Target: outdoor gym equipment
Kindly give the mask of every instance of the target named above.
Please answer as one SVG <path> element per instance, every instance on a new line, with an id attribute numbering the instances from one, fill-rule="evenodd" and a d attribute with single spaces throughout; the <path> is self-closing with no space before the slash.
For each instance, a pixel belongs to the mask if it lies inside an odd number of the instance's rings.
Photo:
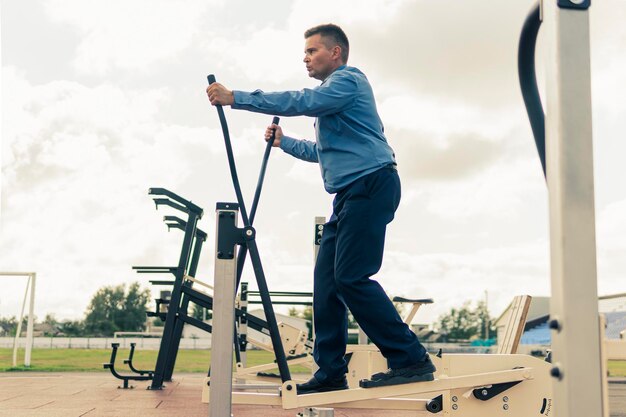
<path id="1" fill-rule="evenodd" d="M 550 327 L 552 331 L 552 375 L 557 416 L 578 417 L 600 417 L 608 414 L 608 404 L 604 403 L 600 329 L 598 310 L 595 229 L 593 163 L 591 116 L 591 85 L 589 15 L 590 0 L 544 0 L 534 7 L 527 19 L 520 40 L 519 66 L 521 84 L 540 157 L 544 158 L 549 200 L 551 278 Z M 534 74 L 534 47 L 536 35 L 543 20 L 547 47 L 546 72 L 546 113 L 544 117 Z"/>
<path id="2" fill-rule="evenodd" d="M 291 377 L 273 309 L 255 238 L 257 233 L 251 224 L 251 219 L 248 215 L 239 183 L 227 123 L 222 107 L 218 105 L 217 109 L 223 133 L 232 181 L 237 199 L 237 203 L 216 203 L 217 237 L 214 282 L 214 294 L 212 356 L 218 361 L 212 361 L 211 374 L 211 384 L 212 400 L 209 407 L 213 416 L 230 415 L 230 398 L 232 386 L 232 358 L 234 334 L 233 325 L 235 318 L 234 300 L 235 300 L 238 271 L 236 267 L 235 246 L 240 245 L 239 258 L 243 257 L 242 253 L 249 252 L 269 330 L 272 344 L 282 381 L 289 381 Z M 236 222 L 240 210 L 244 228 L 238 228 Z M 215 77 L 209 74 L 208 78 L 209 84 L 215 83 Z M 271 148 L 273 140 L 271 138 L 267 145 L 267 155 Z M 255 194 L 255 201 L 259 201 Z"/>
<path id="3" fill-rule="evenodd" d="M 160 188 L 151 188 L 149 194 L 157 196 L 154 200 L 157 207 L 166 206 L 187 213 L 189 217 L 186 221 L 176 216 L 166 215 L 163 219 L 168 229 L 181 229 L 185 234 L 181 250 L 179 266 L 134 266 L 133 269 L 142 274 L 174 274 L 174 280 L 149 280 L 154 285 L 165 286 L 171 289 L 169 297 L 156 298 L 156 310 L 146 312 L 148 317 L 158 317 L 165 322 L 164 331 L 159 349 L 157 363 L 154 370 L 139 370 L 134 367 L 132 361 L 135 350 L 132 343 L 129 358 L 123 361 L 130 367 L 131 374 L 121 375 L 115 366 L 118 345 L 112 345 L 111 360 L 103 366 L 110 370 L 113 376 L 124 381 L 124 388 L 128 388 L 128 381 L 136 381 L 152 380 L 150 389 L 158 389 L 163 387 L 163 382 L 171 380 L 178 352 L 184 324 L 189 324 L 211 334 L 213 326 L 187 315 L 190 301 L 206 309 L 212 309 L 213 301 L 211 294 L 198 290 L 194 285 L 211 289 L 213 287 L 195 278 L 202 246 L 208 235 L 196 226 L 196 220 L 202 209 L 180 196 L 168 190 Z M 263 333 L 268 333 L 268 325 L 266 321 L 250 315 L 244 310 L 237 310 L 237 319 L 251 328 Z M 246 335 L 242 333 L 237 344 L 245 351 Z M 238 363 L 242 362 L 238 353 L 237 358 Z M 188 236 L 192 236 L 191 242 Z"/>
<path id="4" fill-rule="evenodd" d="M 174 216 L 165 216 L 164 220 L 168 228 L 177 228 L 185 231 L 178 266 L 140 266 L 132 268 L 141 273 L 166 273 L 174 275 L 174 281 L 154 281 L 158 284 L 172 286 L 171 298 L 167 300 L 160 299 L 157 303 L 157 311 L 153 315 L 161 317 L 165 322 L 163 334 L 154 371 L 148 371 L 149 375 L 139 374 L 122 376 L 115 371 L 115 364 L 116 346 L 112 346 L 113 350 L 110 363 L 104 365 L 116 378 L 124 380 L 124 387 L 127 387 L 127 380 L 152 380 L 150 389 L 160 389 L 163 385 L 163 381 L 170 380 L 175 363 L 180 339 L 184 322 L 189 322 L 198 327 L 206 326 L 203 322 L 187 316 L 187 306 L 182 296 L 184 287 L 189 285 L 186 274 L 195 275 L 202 244 L 206 239 L 206 233 L 197 228 L 197 222 L 202 217 L 203 211 L 199 206 L 164 188 L 150 188 L 149 195 L 155 196 L 154 201 L 157 209 L 161 206 L 167 206 L 187 214 L 187 221 Z M 160 309 L 160 305 L 169 305 L 164 318 L 163 313 Z"/>
<path id="5" fill-rule="evenodd" d="M 255 231 L 250 227 L 239 186 L 235 164 L 230 147 L 230 140 L 227 123 L 221 106 L 216 106 L 226 145 L 229 165 L 238 203 L 217 203 L 217 210 L 215 276 L 212 355 L 214 359 L 211 375 L 203 389 L 204 400 L 209 402 L 210 415 L 230 416 L 232 402 L 240 404 L 266 404 L 279 405 L 287 409 L 334 404 L 350 407 L 410 409 L 434 412 L 449 412 L 462 408 L 467 416 L 490 414 L 494 416 L 504 415 L 527 416 L 551 405 L 549 377 L 546 371 L 550 365 L 541 360 L 523 355 L 445 355 L 433 359 L 439 369 L 437 381 L 416 383 L 376 388 L 354 388 L 338 392 L 297 395 L 296 384 L 291 378 L 277 327 L 270 327 L 270 334 L 282 383 L 280 388 L 271 393 L 232 392 L 232 339 L 232 323 L 235 316 L 234 300 L 237 278 L 234 245 L 247 246 L 250 251 L 259 286 L 260 297 L 268 301 L 263 303 L 266 317 L 274 317 L 258 253 L 254 243 Z M 235 226 L 240 207 L 245 228 L 240 229 Z M 475 399 L 468 399 L 463 395 L 468 392 L 476 392 Z M 508 402 L 508 395 L 518 394 L 516 401 Z M 415 394 L 423 394 L 426 399 L 416 399 Z M 215 77 L 208 76 L 209 83 L 215 82 Z M 370 359 L 366 358 L 361 364 L 371 363 Z M 394 398 L 409 395 L 413 398 Z M 360 365 L 367 372 L 370 368 Z"/>
<path id="6" fill-rule="evenodd" d="M 543 114 L 536 87 L 528 94 L 528 79 L 531 86 L 536 85 L 534 72 L 520 79 L 549 192 L 552 290 L 550 327 L 553 331 L 553 364 L 523 355 L 445 355 L 440 359 L 433 358 L 439 371 L 435 381 L 378 388 L 349 390 L 297 396 L 295 383 L 284 380 L 290 375 L 282 370 L 283 362 L 277 357 L 283 383 L 281 394 L 260 396 L 252 393 L 232 393 L 232 399 L 239 403 L 279 404 L 286 408 L 334 404 L 350 407 L 372 405 L 372 399 L 416 394 L 441 393 L 413 409 L 467 416 L 512 416 L 551 415 L 573 417 L 600 417 L 607 414 L 608 404 L 603 404 L 599 319 L 598 314 L 594 214 L 589 33 L 589 14 L 590 0 L 544 0 L 531 11 L 520 42 L 520 71 L 524 72 L 528 58 L 534 62 L 534 47 L 539 26 L 543 17 L 548 45 L 547 74 L 547 119 Z M 231 415 L 231 379 L 229 362 L 220 373 L 211 376 L 209 394 L 211 415 Z M 227 303 L 234 291 L 234 283 L 229 283 L 230 270 L 235 268 L 224 260 L 220 266 L 224 272 L 218 276 L 222 287 L 215 297 Z M 228 303 L 215 310 L 216 316 L 226 324 L 232 316 L 233 306 Z M 214 353 L 225 359 L 233 356 L 228 345 L 220 343 Z M 222 108 L 216 105 L 227 143 L 227 127 Z M 218 237 L 234 226 L 218 226 Z M 220 207 L 235 216 L 237 206 Z M 387 401 L 390 405 L 401 406 L 398 399 Z M 229 155 L 232 174 L 235 163 Z M 240 243 L 231 239 L 229 245 Z"/>
<path id="7" fill-rule="evenodd" d="M 202 244 L 206 239 L 206 234 L 197 228 L 197 222 L 202 216 L 203 211 L 200 207 L 168 190 L 161 188 L 152 188 L 148 194 L 160 196 L 154 199 L 157 208 L 161 205 L 168 206 L 187 214 L 189 219 L 183 220 L 174 216 L 164 216 L 168 228 L 178 228 L 185 232 L 183 243 L 178 265 L 174 267 L 148 266 L 132 267 L 140 273 L 170 273 L 174 275 L 174 281 L 151 281 L 157 285 L 167 285 L 172 287 L 170 299 L 157 299 L 157 307 L 155 312 L 149 312 L 148 316 L 159 317 L 166 322 L 155 368 L 152 374 L 151 389 L 162 389 L 164 381 L 171 380 L 184 324 L 189 324 L 213 334 L 214 327 L 187 315 L 189 301 L 207 309 L 213 309 L 214 300 L 211 295 L 193 288 L 193 283 L 213 289 L 211 285 L 195 279 Z M 259 287 L 264 286 L 264 277 L 259 278 L 258 252 L 250 233 L 254 231 L 252 227 L 261 192 L 269 156 L 274 139 L 272 135 L 266 147 L 249 219 L 244 207 L 244 222 L 247 226 L 245 239 L 253 241 L 249 245 L 241 247 L 238 255 L 239 263 L 237 267 L 237 284 L 239 284 L 247 251 L 250 251 Z M 238 320 L 255 329 L 265 333 L 278 334 L 267 330 L 278 326 L 273 312 L 265 321 L 249 315 L 245 311 L 237 310 L 236 315 Z M 232 321 L 233 333 L 231 339 L 234 343 L 237 362 L 242 364 L 240 348 L 245 349 L 245 334 L 242 339 L 237 334 L 234 317 Z M 132 380 L 133 376 L 122 376 L 115 371 L 114 362 L 115 355 L 112 355 L 112 361 L 106 365 L 117 379 Z M 271 302 L 263 293 L 260 298 L 267 312 L 267 306 L 271 307 Z M 235 171 L 233 180 L 237 182 L 236 191 L 243 206 L 243 200 Z M 280 339 L 280 335 L 272 339 L 272 349 Z M 227 148 L 228 155 L 232 160 L 232 149 L 229 142 Z M 219 256 L 231 257 L 235 254 L 226 252 Z M 288 325 L 280 324 L 287 331 L 292 331 Z M 144 380 L 144 375 L 136 375 L 137 380 Z M 274 117 L 273 124 L 279 124 L 279 118 Z M 161 310 L 161 306 L 167 306 L 167 312 Z M 213 339 L 220 336 L 213 335 Z"/>
<path id="8" fill-rule="evenodd" d="M 129 381 L 147 381 L 153 378 L 153 374 L 145 374 L 147 375 L 140 374 L 124 375 L 119 373 L 117 369 L 115 369 L 115 364 L 117 353 L 119 347 L 119 343 L 112 343 L 112 350 L 110 360 L 108 363 L 103 363 L 103 369 L 109 369 L 114 377 L 123 381 L 123 386 L 118 386 L 118 388 L 128 389 L 133 388 L 135 386 L 129 385 Z M 126 359 L 124 362 L 128 363 Z M 132 361 L 132 354 L 131 359 Z"/>

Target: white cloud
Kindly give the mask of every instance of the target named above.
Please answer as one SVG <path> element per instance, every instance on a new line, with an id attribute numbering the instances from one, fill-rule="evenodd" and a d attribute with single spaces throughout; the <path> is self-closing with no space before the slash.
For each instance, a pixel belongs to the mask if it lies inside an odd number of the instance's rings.
<path id="1" fill-rule="evenodd" d="M 422 323 L 432 323 L 442 314 L 449 312 L 450 308 L 460 306 L 466 301 L 483 299 L 487 289 L 491 314 L 497 316 L 508 304 L 515 295 L 523 294 L 544 295 L 549 294 L 548 246 L 547 241 L 543 240 L 498 248 L 488 248 L 480 249 L 464 254 L 449 252 L 445 253 L 411 254 L 387 249 L 382 270 L 377 276 L 382 285 L 393 295 L 400 295 L 409 298 L 433 298 L 435 303 L 420 310 L 416 321 Z"/>
<path id="2" fill-rule="evenodd" d="M 512 108 L 504 108 L 497 111 L 487 111 L 467 102 L 452 100 L 439 96 L 396 94 L 386 96 L 380 101 L 379 108 L 380 114 L 387 128 L 421 131 L 430 136 L 435 141 L 453 135 L 466 135 L 473 133 L 478 133 L 486 139 L 494 141 L 501 141 L 512 126 L 518 123 L 515 117 L 520 110 L 519 106 Z"/>
<path id="3" fill-rule="evenodd" d="M 456 221 L 465 220 L 482 216 L 509 221 L 521 217 L 519 213 L 524 210 L 530 205 L 534 211 L 541 207 L 545 207 L 547 200 L 547 194 L 538 172 L 540 168 L 538 163 L 522 160 L 518 161 L 507 161 L 487 169 L 479 175 L 463 178 L 453 182 L 440 183 L 428 188 L 423 199 L 427 201 L 426 205 L 431 214 Z"/>
<path id="4" fill-rule="evenodd" d="M 3 74 L 3 82 L 10 86 L 4 92 L 3 99 L 14 118 L 5 121 L 3 136 L 3 201 L 0 270 L 35 270 L 40 274 L 39 291 L 57 295 L 53 297 L 42 297 L 39 302 L 41 309 L 61 309 L 63 314 L 80 315 L 88 301 L 87 296 L 105 283 L 123 282 L 135 278 L 129 274 L 131 264 L 152 254 L 155 262 L 168 257 L 175 263 L 178 243 L 173 233 L 168 239 L 162 236 L 161 213 L 155 217 L 146 190 L 151 186 L 160 186 L 183 192 L 198 173 L 196 155 L 204 155 L 203 160 L 209 161 L 216 155 L 223 160 L 223 148 L 206 138 L 220 134 L 217 130 L 160 124 L 155 110 L 168 98 L 164 90 L 136 91 L 127 92 L 111 85 L 88 87 L 72 82 L 53 82 L 42 85 L 32 85 L 8 68 Z M 208 162 L 203 173 L 214 169 Z"/>
<path id="5" fill-rule="evenodd" d="M 626 200 L 621 200 L 610 204 L 597 213 L 597 227 L 596 236 L 598 260 L 598 270 L 599 292 L 601 295 L 611 293 L 624 292 L 624 277 L 626 273 Z"/>
<path id="6" fill-rule="evenodd" d="M 167 187 L 206 208 L 201 227 L 210 234 L 201 261 L 201 276 L 211 275 L 214 202 L 234 199 L 217 118 L 203 95 L 205 68 L 215 72 L 231 88 L 297 89 L 317 83 L 307 78 L 301 63 L 304 29 L 330 20 L 343 26 L 351 40 L 351 63 L 363 69 L 371 80 L 391 144 L 398 154 L 404 198 L 388 234 L 387 255 L 381 279 L 389 293 L 433 297 L 437 303 L 419 314 L 431 319 L 468 299 L 481 298 L 486 287 L 496 315 L 516 293 L 546 294 L 549 284 L 547 273 L 547 196 L 518 89 L 515 62 L 518 32 L 530 4 L 525 1 L 474 5 L 452 1 L 366 1 L 290 2 L 278 10 L 245 1 L 53 1 L 45 2 L 46 34 L 64 45 L 28 43 L 31 56 L 49 56 L 44 65 L 58 72 L 43 72 L 41 63 L 11 55 L 3 68 L 3 145 L 0 269 L 36 269 L 40 276 L 38 312 L 55 312 L 60 317 L 79 317 L 93 292 L 103 285 L 144 279 L 131 273 L 130 264 L 175 264 L 181 233 L 166 233 L 160 219 L 165 211 L 155 212 L 146 191 L 151 186 Z M 625 48 L 624 9 L 618 0 L 595 3 L 591 15 L 599 277 L 601 293 L 622 292 L 625 189 L 623 178 L 624 86 L 626 62 L 619 53 Z M 270 288 L 287 290 L 311 288 L 313 216 L 329 215 L 332 197 L 323 191 L 318 168 L 273 150 L 255 226 Z M 270 117 L 229 110 L 228 115 L 242 188 L 250 205 L 264 146 L 260 137 Z M 293 136 L 311 138 L 311 119 L 285 117 L 280 124 Z M 3 32 L 3 42 L 23 49 L 22 37 Z M 7 314 L 9 301 L 2 297 L 0 314 Z M 43 54 L 32 45 L 64 52 Z M 73 70 L 62 64 L 71 53 Z M 28 13 L 9 17 L 24 20 Z"/>
<path id="7" fill-rule="evenodd" d="M 304 41 L 300 32 L 289 31 L 283 28 L 279 29 L 272 27 L 246 27 L 241 30 L 245 32 L 245 36 L 240 35 L 233 39 L 226 37 L 211 37 L 202 48 L 212 59 L 214 66 L 216 61 L 228 68 L 229 72 L 236 73 L 250 82 L 266 84 L 270 83 L 279 84 L 301 75 L 304 71 L 304 66 L 302 62 Z"/>
<path id="8" fill-rule="evenodd" d="M 304 72 L 303 55 L 304 40 L 303 32 L 310 27 L 324 23 L 335 23 L 348 27 L 355 24 L 372 24 L 387 19 L 393 19 L 406 0 L 374 0 L 360 1 L 358 7 L 351 1 L 336 1 L 326 0 L 313 3 L 299 0 L 292 3 L 288 17 L 283 22 L 275 23 L 255 22 L 251 24 L 236 23 L 237 31 L 230 36 L 205 36 L 202 42 L 202 47 L 211 58 L 213 67 L 222 66 L 244 78 L 246 83 L 250 82 L 261 86 L 270 83 L 283 85 L 288 84 L 291 89 L 300 89 Z M 328 13 L 330 7 L 333 11 L 332 15 Z M 315 81 L 306 84 L 315 85 Z"/>
<path id="9" fill-rule="evenodd" d="M 348 25 L 356 23 L 371 24 L 377 24 L 383 21 L 389 21 L 394 19 L 402 6 L 411 2 L 407 0 L 365 0 L 359 1 L 358 6 L 352 1 L 348 0 L 328 0 L 318 1 L 314 3 L 304 0 L 298 0 L 294 2 L 289 22 L 290 27 L 306 28 L 325 23 L 333 23 L 341 25 Z M 332 13 L 328 12 L 332 9 Z"/>
<path id="10" fill-rule="evenodd" d="M 211 6 L 221 1 L 198 0 L 186 1 L 149 0 L 137 1 L 111 0 L 106 2 L 78 0 L 69 1 L 61 0 L 48 0 L 45 4 L 45 11 L 54 22 L 75 27 L 81 39 L 76 51 L 76 56 L 72 64 L 78 71 L 85 74 L 103 75 L 113 69 L 131 70 L 146 73 L 155 72 L 152 66 L 162 64 L 165 60 L 174 59 L 179 52 L 190 46 L 201 24 L 206 24 L 202 19 Z"/>

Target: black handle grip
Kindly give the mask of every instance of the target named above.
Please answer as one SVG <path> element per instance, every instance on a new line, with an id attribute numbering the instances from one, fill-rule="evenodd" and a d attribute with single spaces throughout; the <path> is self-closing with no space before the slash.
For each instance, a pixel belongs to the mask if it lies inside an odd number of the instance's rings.
<path id="1" fill-rule="evenodd" d="M 250 224 L 252 224 L 254 219 L 258 204 L 266 170 L 271 149 L 275 140 L 275 129 L 272 129 L 272 134 L 266 144 L 265 150 L 262 161 L 261 167 L 253 201 L 251 208 L 250 215 Z M 278 125 L 280 121 L 280 117 L 274 116 L 272 120 L 272 124 Z"/>
<path id="2" fill-rule="evenodd" d="M 209 74 L 207 77 L 208 83 L 211 84 L 215 83 L 216 81 L 215 75 L 213 74 Z"/>

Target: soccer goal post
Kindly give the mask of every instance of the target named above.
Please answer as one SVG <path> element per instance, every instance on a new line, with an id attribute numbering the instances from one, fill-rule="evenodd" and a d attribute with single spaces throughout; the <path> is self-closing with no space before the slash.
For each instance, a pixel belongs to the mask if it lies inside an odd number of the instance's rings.
<path id="1" fill-rule="evenodd" d="M 31 364 L 31 355 L 33 344 L 34 310 L 34 306 L 36 282 L 36 273 L 32 272 L 0 272 L 0 276 L 7 277 L 27 277 L 27 281 L 20 315 L 17 323 L 17 327 L 13 345 L 12 367 L 17 366 L 17 359 L 18 341 L 20 337 L 22 324 L 27 300 L 29 301 L 29 308 L 25 349 L 24 366 L 29 367 Z"/>

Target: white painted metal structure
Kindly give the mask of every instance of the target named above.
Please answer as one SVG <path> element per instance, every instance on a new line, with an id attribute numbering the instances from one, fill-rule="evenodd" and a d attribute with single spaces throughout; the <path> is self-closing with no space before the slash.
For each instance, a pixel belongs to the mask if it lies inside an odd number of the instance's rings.
<path id="1" fill-rule="evenodd" d="M 215 257 L 214 278 L 214 287 L 211 355 L 213 359 L 211 363 L 211 400 L 209 406 L 209 416 L 220 417 L 226 417 L 231 416 L 232 404 L 231 400 L 232 384 L 233 352 L 234 329 L 233 324 L 235 322 L 234 301 L 236 293 L 235 285 L 236 279 L 236 250 L 231 259 L 221 259 L 217 256 Z M 219 206 L 216 211 L 216 253 L 218 246 L 220 229 L 219 224 L 220 216 L 232 214 L 236 227 L 238 211 Z"/>
<path id="2" fill-rule="evenodd" d="M 0 272 L 0 276 L 9 277 L 19 277 L 24 276 L 28 278 L 27 280 L 24 297 L 20 314 L 13 346 L 12 367 L 17 366 L 17 357 L 18 341 L 20 336 L 22 323 L 26 304 L 26 301 L 29 300 L 29 309 L 25 350 L 24 365 L 29 367 L 31 363 L 31 356 L 33 344 L 34 311 L 34 306 L 36 283 L 36 273 L 32 272 Z M 30 289 L 30 298 L 28 297 L 29 293 L 29 287 Z"/>
<path id="3" fill-rule="evenodd" d="M 588 0 L 543 0 L 543 28 L 547 42 L 546 155 L 550 213 L 551 281 L 551 317 L 553 360 L 552 369 L 555 417 L 603 417 L 603 403 L 599 322 L 598 317 L 593 168 L 589 19 Z"/>

